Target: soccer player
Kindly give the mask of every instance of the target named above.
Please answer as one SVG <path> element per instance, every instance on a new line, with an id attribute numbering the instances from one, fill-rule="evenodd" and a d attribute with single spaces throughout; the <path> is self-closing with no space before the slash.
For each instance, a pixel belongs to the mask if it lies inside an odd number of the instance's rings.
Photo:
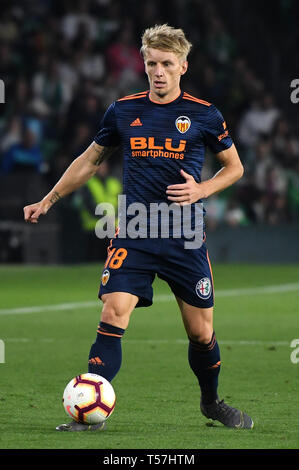
<path id="1" fill-rule="evenodd" d="M 144 31 L 141 50 L 149 83 L 149 90 L 124 97 L 111 104 L 104 115 L 98 132 L 90 146 L 72 163 L 51 191 L 40 202 L 24 207 L 24 215 L 26 222 L 37 223 L 40 215 L 44 215 L 58 200 L 80 187 L 97 171 L 98 165 L 122 144 L 124 158 L 123 181 L 127 209 L 131 203 L 142 202 L 149 215 L 152 203 L 166 203 L 182 210 L 189 205 L 190 226 L 194 234 L 203 232 L 202 212 L 200 217 L 201 201 L 233 184 L 243 176 L 243 168 L 223 117 L 214 105 L 180 90 L 180 80 L 188 68 L 187 58 L 191 45 L 182 30 L 165 25 L 157 25 Z M 218 379 L 221 361 L 220 352 L 213 325 L 214 290 L 212 273 L 204 234 L 198 248 L 187 249 L 185 244 L 190 237 L 187 228 L 180 237 L 175 236 L 174 218 L 168 220 L 169 238 L 161 236 L 165 223 L 162 217 L 158 220 L 159 227 L 158 238 L 151 238 L 149 232 L 150 216 L 143 225 L 143 236 L 134 239 L 128 235 L 120 237 L 118 230 L 111 240 L 103 272 L 99 295 L 103 305 L 97 336 L 89 354 L 88 371 L 101 375 L 111 381 L 120 369 L 122 357 L 121 340 L 129 323 L 131 313 L 136 307 L 152 305 L 152 283 L 156 274 L 168 283 L 177 301 L 189 341 L 188 354 L 189 364 L 199 383 L 201 395 L 200 408 L 203 415 L 233 428 L 253 428 L 253 421 L 247 414 L 230 406 L 218 397 Z M 214 153 L 222 168 L 210 179 L 201 182 L 201 170 L 204 163 L 206 146 Z M 71 431 L 104 429 L 104 425 L 89 426 L 73 422 L 56 427 L 60 430 Z"/>

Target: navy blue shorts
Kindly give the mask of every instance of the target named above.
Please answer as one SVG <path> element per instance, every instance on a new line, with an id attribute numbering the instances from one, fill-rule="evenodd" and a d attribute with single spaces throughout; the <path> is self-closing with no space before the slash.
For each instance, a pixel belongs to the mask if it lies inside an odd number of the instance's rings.
<path id="1" fill-rule="evenodd" d="M 175 295 L 190 305 L 202 308 L 208 308 L 214 306 L 214 292 L 212 272 L 207 249 L 205 243 L 198 249 L 184 249 L 185 240 L 179 238 L 139 239 L 125 239 L 116 237 L 111 240 L 105 265 L 102 274 L 101 284 L 99 292 L 99 299 L 103 294 L 115 292 L 127 292 L 140 297 L 136 307 L 152 306 L 153 296 L 152 284 L 156 276 L 166 281 Z"/>

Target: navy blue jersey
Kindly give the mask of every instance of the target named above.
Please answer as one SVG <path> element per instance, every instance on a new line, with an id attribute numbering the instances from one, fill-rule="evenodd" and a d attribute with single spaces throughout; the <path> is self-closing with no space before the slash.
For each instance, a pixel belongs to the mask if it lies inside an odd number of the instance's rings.
<path id="1" fill-rule="evenodd" d="M 168 185 L 184 183 L 185 179 L 180 174 L 181 169 L 193 176 L 196 182 L 201 182 L 201 171 L 204 163 L 207 146 L 213 153 L 218 153 L 230 147 L 233 143 L 222 115 L 214 105 L 183 92 L 173 101 L 163 104 L 151 100 L 147 91 L 122 98 L 111 104 L 103 118 L 98 132 L 94 139 L 99 145 L 110 147 L 122 145 L 124 158 L 123 171 L 123 186 L 127 201 L 127 206 L 132 203 L 141 202 L 148 208 L 151 203 L 172 203 L 167 198 L 166 190 Z M 194 219 L 194 214 L 191 206 L 191 214 Z"/>

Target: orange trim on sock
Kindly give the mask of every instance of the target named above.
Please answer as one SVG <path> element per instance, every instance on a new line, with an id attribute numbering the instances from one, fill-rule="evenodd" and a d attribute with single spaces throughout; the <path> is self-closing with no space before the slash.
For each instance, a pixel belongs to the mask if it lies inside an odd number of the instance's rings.
<path id="1" fill-rule="evenodd" d="M 97 330 L 97 333 L 104 335 L 115 337 L 122 338 L 122 335 L 115 334 L 109 333 L 104 332 L 100 330 Z"/>
<path id="2" fill-rule="evenodd" d="M 206 368 L 209 369 L 213 369 L 217 368 L 221 365 L 221 361 L 218 361 L 218 362 L 210 367 Z"/>

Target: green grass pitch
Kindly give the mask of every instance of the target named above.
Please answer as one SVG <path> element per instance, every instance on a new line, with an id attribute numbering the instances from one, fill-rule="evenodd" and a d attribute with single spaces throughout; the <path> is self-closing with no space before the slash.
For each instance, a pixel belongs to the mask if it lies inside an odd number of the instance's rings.
<path id="1" fill-rule="evenodd" d="M 5 363 L 0 364 L 0 426 L 5 432 L 0 432 L 0 449 L 299 449 L 298 393 L 299 389 L 299 364 L 291 361 L 291 341 L 299 337 L 299 266 L 214 265 L 214 278 L 216 291 L 215 330 L 221 350 L 222 363 L 218 394 L 233 406 L 241 408 L 253 417 L 255 424 L 254 430 L 237 430 L 225 428 L 221 423 L 210 425 L 199 409 L 199 388 L 187 361 L 187 341 L 177 305 L 165 283 L 157 279 L 154 284 L 155 300 L 152 307 L 135 310 L 123 340 L 123 362 L 121 370 L 113 382 L 117 397 L 116 407 L 104 433 L 58 433 L 54 427 L 68 420 L 62 406 L 62 393 L 67 382 L 76 374 L 87 372 L 87 361 L 90 345 L 94 340 L 100 315 L 100 302 L 97 306 L 97 293 L 102 267 L 94 265 L 52 267 L 1 266 L 0 271 L 0 337 L 5 343 Z M 35 306 L 45 306 L 40 309 L 29 309 Z M 64 303 L 64 309 L 54 307 Z"/>

